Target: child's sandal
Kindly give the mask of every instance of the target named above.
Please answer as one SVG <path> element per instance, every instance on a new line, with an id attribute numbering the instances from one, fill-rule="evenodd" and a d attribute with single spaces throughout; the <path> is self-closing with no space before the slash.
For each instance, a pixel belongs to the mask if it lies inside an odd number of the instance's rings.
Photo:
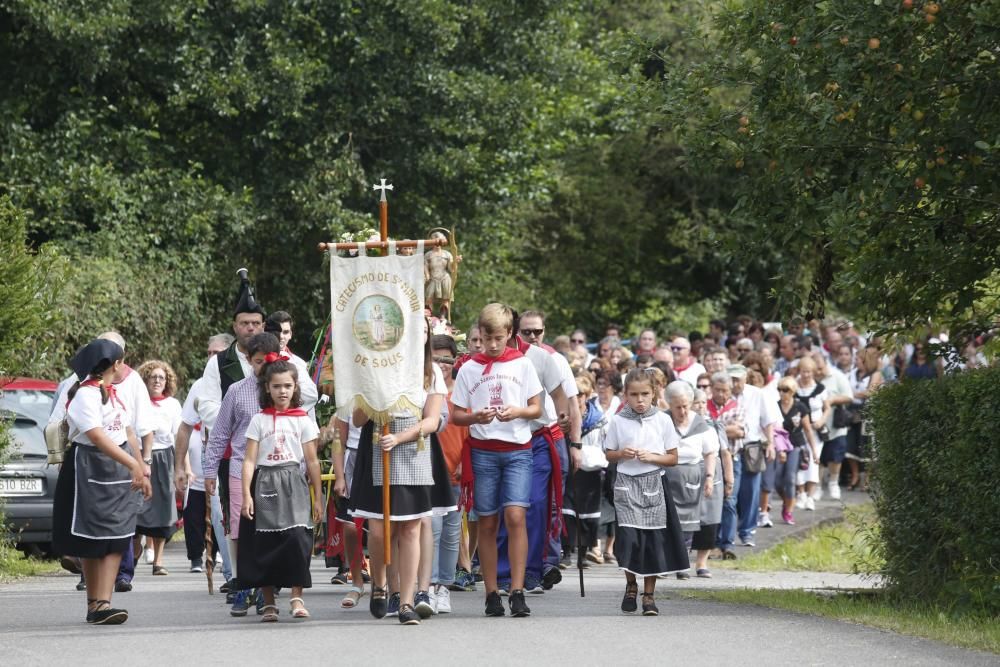
<path id="1" fill-rule="evenodd" d="M 352 586 L 341 600 L 341 607 L 347 609 L 353 608 L 357 606 L 361 599 L 365 594 L 364 587 Z"/>
<path id="2" fill-rule="evenodd" d="M 621 604 L 621 610 L 625 613 L 635 613 L 637 610 L 637 600 L 638 592 L 637 583 L 628 583 L 626 587 L 626 591 Z"/>
<path id="3" fill-rule="evenodd" d="M 289 600 L 291 613 L 292 617 L 298 619 L 311 617 L 309 611 L 305 608 L 303 599 L 299 597 L 294 597 Z M 297 602 L 301 605 L 299 608 L 295 608 L 295 603 Z"/>
<path id="4" fill-rule="evenodd" d="M 271 604 L 269 605 L 265 605 L 261 608 L 263 613 L 262 612 L 261 622 L 269 623 L 278 621 L 279 610 L 276 605 Z"/>

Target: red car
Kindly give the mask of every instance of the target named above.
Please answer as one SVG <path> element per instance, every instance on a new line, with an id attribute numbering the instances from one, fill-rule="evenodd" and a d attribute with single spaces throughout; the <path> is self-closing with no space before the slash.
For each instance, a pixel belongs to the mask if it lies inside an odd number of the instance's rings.
<path id="1" fill-rule="evenodd" d="M 53 502 L 59 467 L 48 465 L 43 430 L 48 420 L 58 385 L 54 382 L 26 378 L 0 379 L 0 419 L 4 419 L 12 437 L 12 444 L 6 461 L 0 469 L 0 496 L 3 502 L 4 523 L 20 548 L 33 553 L 51 553 Z"/>

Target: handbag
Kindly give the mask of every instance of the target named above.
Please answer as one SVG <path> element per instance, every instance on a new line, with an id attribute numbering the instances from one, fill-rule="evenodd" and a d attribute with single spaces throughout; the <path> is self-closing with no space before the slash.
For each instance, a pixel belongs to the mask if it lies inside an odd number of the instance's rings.
<path id="1" fill-rule="evenodd" d="M 598 445 L 589 445 L 585 443 L 581 448 L 581 454 L 580 469 L 584 471 L 591 471 L 602 470 L 608 466 L 608 461 L 602 448 Z"/>
<path id="2" fill-rule="evenodd" d="M 847 428 L 855 424 L 860 423 L 861 419 L 861 406 L 850 404 L 852 405 L 838 405 L 834 407 L 832 419 L 835 428 Z"/>
<path id="3" fill-rule="evenodd" d="M 751 473 L 759 473 L 764 471 L 767 465 L 764 447 L 762 443 L 755 443 L 745 444 L 741 452 L 743 469 Z"/>

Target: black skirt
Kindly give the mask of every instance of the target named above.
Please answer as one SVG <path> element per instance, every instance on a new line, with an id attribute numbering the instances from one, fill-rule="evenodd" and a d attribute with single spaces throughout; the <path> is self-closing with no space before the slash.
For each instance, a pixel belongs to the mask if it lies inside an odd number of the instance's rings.
<path id="1" fill-rule="evenodd" d="M 691 549 L 702 551 L 707 551 L 715 548 L 717 543 L 717 537 L 720 524 L 712 524 L 710 525 L 701 525 L 700 529 L 693 534 Z"/>
<path id="2" fill-rule="evenodd" d="M 112 539 L 93 539 L 73 535 L 71 529 L 73 518 L 76 477 L 75 457 L 71 448 L 66 451 L 58 476 L 53 505 L 53 549 L 55 553 L 62 555 L 96 559 L 113 554 L 122 554 L 126 548 L 131 548 L 132 537 Z"/>
<path id="3" fill-rule="evenodd" d="M 241 516 L 239 527 L 239 548 L 237 552 L 237 571 L 241 588 L 253 588 L 267 586 L 277 586 L 285 588 L 298 587 L 311 588 L 310 562 L 313 544 L 313 530 L 303 527 L 296 527 L 281 531 L 257 532 L 255 520 Z M 251 498 L 256 491 L 257 474 L 256 470 L 251 482 Z"/>
<path id="4" fill-rule="evenodd" d="M 567 479 L 566 488 L 563 498 L 563 513 L 572 516 L 578 516 L 583 519 L 601 519 L 602 479 L 602 470 L 589 471 L 577 470 Z"/>
<path id="5" fill-rule="evenodd" d="M 430 439 L 433 485 L 390 485 L 390 521 L 405 521 L 445 514 L 457 508 L 446 463 L 436 434 L 431 434 Z M 373 485 L 373 446 L 363 444 L 372 442 L 373 422 L 369 421 L 362 429 L 356 459 L 348 506 L 349 514 L 353 517 L 380 520 L 384 518 L 382 486 Z"/>
<path id="6" fill-rule="evenodd" d="M 620 569 L 637 576 L 653 576 L 686 570 L 690 568 L 688 552 L 672 498 L 664 475 L 662 483 L 666 506 L 666 528 L 656 529 L 642 529 L 617 525 L 615 534 L 614 554 Z"/>

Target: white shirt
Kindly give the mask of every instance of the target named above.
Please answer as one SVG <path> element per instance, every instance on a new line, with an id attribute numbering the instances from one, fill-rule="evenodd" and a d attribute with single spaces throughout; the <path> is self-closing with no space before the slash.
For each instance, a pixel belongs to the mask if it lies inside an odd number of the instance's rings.
<path id="1" fill-rule="evenodd" d="M 100 388 L 92 386 L 81 386 L 70 403 L 66 415 L 69 428 L 69 441 L 86 445 L 97 446 L 85 433 L 95 428 L 101 428 L 111 441 L 117 446 L 127 441 L 127 427 L 130 423 L 128 412 L 118 400 L 109 400 L 106 404 L 102 404 L 102 396 Z"/>
<path id="2" fill-rule="evenodd" d="M 247 440 L 252 439 L 258 442 L 256 466 L 277 466 L 289 463 L 301 463 L 304 459 L 302 444 L 318 438 L 319 430 L 314 419 L 308 416 L 298 417 L 280 416 L 258 413 L 251 420 L 246 433 Z"/>
<path id="3" fill-rule="evenodd" d="M 695 362 L 682 371 L 674 371 L 677 378 L 685 381 L 692 385 L 692 387 L 696 386 L 698 377 L 707 372 L 703 365 L 697 362 Z"/>
<path id="4" fill-rule="evenodd" d="M 828 398 L 834 398 L 847 396 L 853 398 L 853 393 L 850 382 L 846 375 L 838 369 L 828 366 L 827 369 L 829 373 L 822 381 L 828 393 Z M 846 427 L 835 428 L 833 422 L 833 414 L 834 410 L 831 408 L 827 423 L 830 433 L 830 438 L 835 438 L 846 436 L 849 429 Z"/>
<path id="5" fill-rule="evenodd" d="M 124 403 L 131 420 L 130 424 L 140 439 L 153 431 L 152 416 L 152 405 L 148 395 L 148 390 L 136 371 L 129 369 L 128 375 L 119 383 L 114 385 L 119 398 Z M 59 387 L 59 392 L 49 419 L 49 423 L 61 421 L 66 415 L 66 402 L 69 390 L 77 380 L 74 374 L 63 381 Z"/>
<path id="6" fill-rule="evenodd" d="M 204 381 L 198 410 L 205 428 L 213 429 L 222 401 L 221 383 L 219 367 L 219 361 L 216 355 L 209 359 L 205 367 L 202 378 Z M 251 377 L 255 374 L 247 356 L 237 347 L 236 352 L 245 377 Z"/>
<path id="7" fill-rule="evenodd" d="M 578 391 L 571 367 L 563 355 L 557 352 L 549 352 L 543 348 L 537 348 L 547 353 L 550 360 L 550 367 L 554 368 L 559 379 L 557 386 L 561 386 L 567 398 L 571 399 L 577 395 Z M 533 433 L 541 428 L 557 423 L 559 416 L 550 392 L 546 392 L 543 397 L 543 413 L 541 419 L 531 421 L 531 426 Z"/>
<path id="8" fill-rule="evenodd" d="M 828 399 L 828 389 L 823 384 L 823 390 L 811 397 L 818 385 L 815 382 L 808 387 L 800 386 L 796 395 L 799 400 L 807 405 L 810 411 L 810 422 L 818 429 L 823 426 L 820 422 L 824 406 L 824 402 Z"/>
<path id="9" fill-rule="evenodd" d="M 680 439 L 670 417 L 661 411 L 652 417 L 638 421 L 626 418 L 618 414 L 611 418 L 605 437 L 604 446 L 605 451 L 616 451 L 628 448 L 647 450 L 655 454 L 664 454 L 668 451 L 679 448 Z M 663 469 L 659 466 L 634 459 L 618 460 L 617 470 L 624 474 L 635 476 Z"/>
<path id="10" fill-rule="evenodd" d="M 195 479 L 190 484 L 190 489 L 204 492 L 203 449 L 202 428 L 192 429 L 189 440 L 188 451 L 188 460 Z M 181 419 L 185 424 L 194 427 L 201 423 L 201 419 L 196 409 L 200 396 L 200 392 L 204 382 L 199 378 L 192 386 L 181 409 Z"/>
<path id="11" fill-rule="evenodd" d="M 781 425 L 782 417 L 776 401 L 766 400 L 763 390 L 753 386 L 745 384 L 742 392 L 736 398 L 744 412 L 746 435 L 743 443 L 762 442 L 766 443 L 765 428 L 769 425 Z"/>
<path id="12" fill-rule="evenodd" d="M 542 393 L 543 387 L 532 363 L 525 356 L 510 361 L 493 364 L 489 375 L 483 375 L 485 366 L 472 359 L 463 364 L 454 383 L 452 402 L 456 407 L 468 409 L 475 412 L 491 407 L 513 406 L 525 407 L 530 399 Z M 470 426 L 470 435 L 481 440 L 498 440 L 519 444 L 530 443 L 532 431 L 528 421 L 520 418 L 505 423 L 495 419 L 487 424 L 474 424 Z M 539 352 L 549 358 L 549 354 L 539 348 Z"/>
<path id="13" fill-rule="evenodd" d="M 701 462 L 707 454 L 719 453 L 720 445 L 717 430 L 709 425 L 709 428 L 696 435 L 683 435 L 678 431 L 680 442 L 678 449 L 678 465 L 685 465 Z"/>
<path id="14" fill-rule="evenodd" d="M 289 361 L 296 367 L 298 376 L 298 383 L 300 391 L 301 407 L 309 413 L 311 417 L 315 417 L 314 409 L 318 399 L 318 390 L 311 377 L 305 360 L 297 355 L 286 350 L 285 354 L 289 357 Z"/>
<path id="15" fill-rule="evenodd" d="M 174 397 L 166 397 L 158 403 L 151 403 L 151 419 L 153 426 L 153 450 L 161 450 L 173 447 L 176 435 L 181 422 L 182 405 Z"/>

